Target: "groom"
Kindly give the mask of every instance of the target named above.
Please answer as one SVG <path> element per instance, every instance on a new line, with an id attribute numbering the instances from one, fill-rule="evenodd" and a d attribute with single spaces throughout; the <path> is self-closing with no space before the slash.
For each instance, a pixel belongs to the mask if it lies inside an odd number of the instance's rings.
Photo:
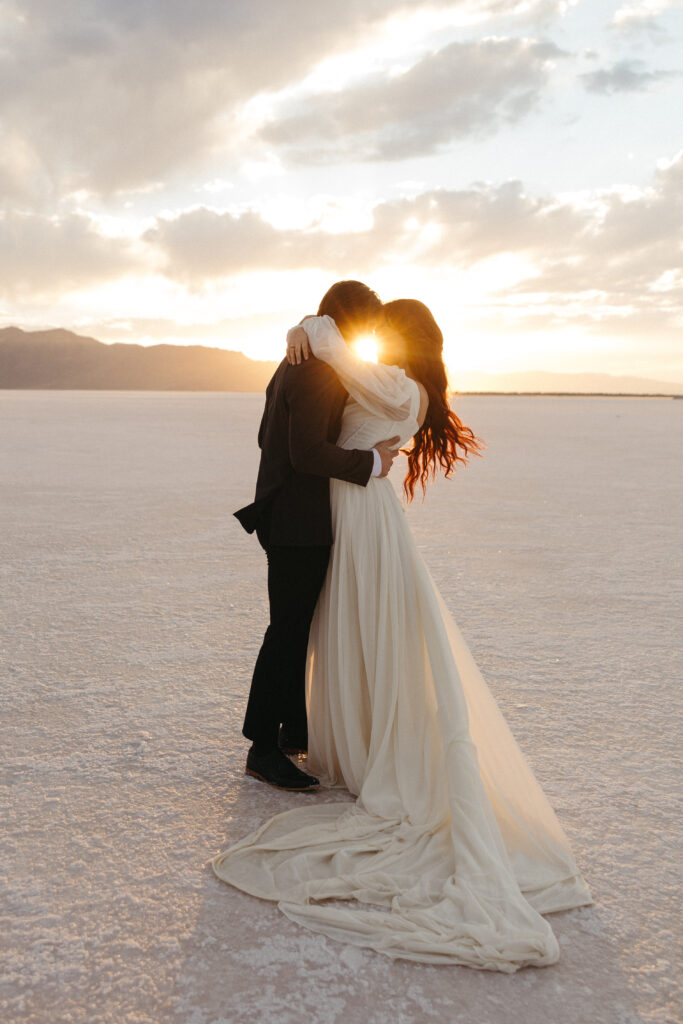
<path id="1" fill-rule="evenodd" d="M 332 540 L 329 480 L 332 476 L 365 487 L 371 476 L 387 476 L 397 452 L 391 446 L 399 441 L 397 437 L 380 443 L 371 451 L 345 450 L 334 444 L 340 432 L 343 409 L 348 395 L 332 368 L 312 356 L 296 366 L 283 359 L 266 389 L 266 402 L 258 436 L 261 455 L 254 503 L 234 513 L 247 531 L 256 534 L 267 556 L 270 620 L 254 670 L 242 734 L 252 741 L 247 757 L 246 773 L 280 789 L 307 791 L 317 788 L 318 780 L 295 766 L 285 754 L 306 752 L 308 743 L 305 695 L 305 668 L 309 632 L 315 606 L 327 572 Z M 371 333 L 381 316 L 382 304 L 375 293 L 359 281 L 341 281 L 332 286 L 322 299 L 317 315 L 330 315 L 347 341 L 363 333 Z"/>

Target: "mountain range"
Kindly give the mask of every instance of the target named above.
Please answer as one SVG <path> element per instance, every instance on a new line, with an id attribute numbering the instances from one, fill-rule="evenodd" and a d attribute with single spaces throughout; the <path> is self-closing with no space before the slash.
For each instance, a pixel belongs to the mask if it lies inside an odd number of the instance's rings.
<path id="1" fill-rule="evenodd" d="M 143 346 L 129 343 L 108 344 L 62 329 L 26 332 L 16 327 L 0 328 L 0 389 L 158 390 L 259 392 L 264 390 L 278 363 L 251 359 L 238 352 L 197 345 L 168 345 Z M 496 374 L 462 372 L 451 382 L 458 392 L 562 393 L 683 395 L 683 385 L 643 378 L 591 373 L 556 373 L 530 371 L 522 373 Z"/>
<path id="2" fill-rule="evenodd" d="M 15 327 L 0 329 L 0 388 L 41 389 L 236 391 L 263 391 L 278 363 L 252 360 L 240 353 L 202 346 L 161 344 L 148 347 L 129 343 L 108 344 L 61 329 L 27 332 Z"/>

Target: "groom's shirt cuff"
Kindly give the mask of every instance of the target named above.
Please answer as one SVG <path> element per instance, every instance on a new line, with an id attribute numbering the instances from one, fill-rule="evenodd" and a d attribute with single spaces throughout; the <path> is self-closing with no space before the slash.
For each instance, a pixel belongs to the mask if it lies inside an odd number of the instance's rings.
<path id="1" fill-rule="evenodd" d="M 380 476 L 382 471 L 382 463 L 380 455 L 376 448 L 372 448 L 373 460 L 373 468 L 371 473 L 371 477 Z"/>

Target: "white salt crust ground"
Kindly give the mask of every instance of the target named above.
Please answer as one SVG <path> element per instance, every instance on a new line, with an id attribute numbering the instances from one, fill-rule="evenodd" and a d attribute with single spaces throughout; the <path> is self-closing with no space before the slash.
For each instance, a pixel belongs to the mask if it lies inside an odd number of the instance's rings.
<path id="1" fill-rule="evenodd" d="M 252 667 L 266 619 L 264 557 L 230 514 L 251 496 L 256 469 L 255 434 L 263 400 L 256 395 L 0 392 L 0 646 L 3 711 L 1 1017 L 12 1024 L 92 1024 L 292 1022 L 462 1022 L 466 1024 L 627 1024 L 675 1021 L 681 1011 L 675 988 L 679 915 L 675 861 L 680 661 L 680 613 L 683 402 L 628 399 L 460 398 L 457 410 L 490 444 L 486 455 L 407 510 L 421 549 L 516 735 L 559 814 L 597 905 L 550 917 L 563 951 L 558 966 L 504 975 L 399 962 L 328 941 L 294 926 L 273 906 L 235 891 L 214 877 L 207 860 L 269 816 L 307 800 L 349 798 L 278 793 L 245 776 L 241 720 Z"/>

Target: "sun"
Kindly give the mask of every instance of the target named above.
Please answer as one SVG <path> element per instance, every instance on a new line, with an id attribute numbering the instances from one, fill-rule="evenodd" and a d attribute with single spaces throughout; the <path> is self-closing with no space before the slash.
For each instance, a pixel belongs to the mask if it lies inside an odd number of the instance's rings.
<path id="1" fill-rule="evenodd" d="M 364 361 L 376 363 L 378 361 L 377 346 L 375 338 L 370 335 L 362 335 L 353 342 L 353 349 L 356 355 Z"/>

